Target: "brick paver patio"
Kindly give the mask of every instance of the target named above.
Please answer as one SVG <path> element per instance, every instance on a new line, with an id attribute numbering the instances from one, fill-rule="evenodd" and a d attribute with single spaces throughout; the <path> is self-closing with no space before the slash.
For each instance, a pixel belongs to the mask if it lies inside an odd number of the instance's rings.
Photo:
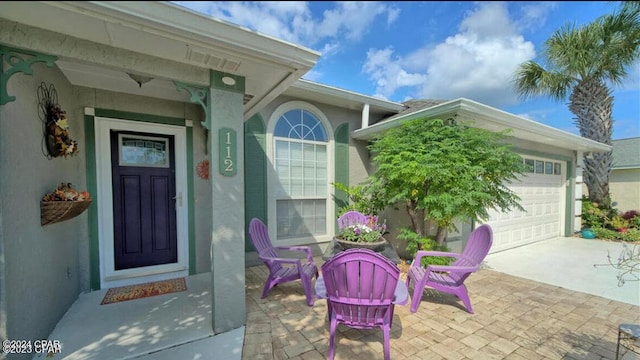
<path id="1" fill-rule="evenodd" d="M 461 303 L 455 297 L 430 290 L 425 291 L 421 305 L 416 313 L 409 312 L 409 304 L 396 307 L 391 338 L 391 359 L 529 359 L 615 359 L 618 323 L 640 323 L 640 307 L 504 274 L 492 270 L 484 269 L 470 276 L 466 282 L 475 314 L 468 314 Z M 247 304 L 247 321 L 242 359 L 293 359 L 310 360 L 327 358 L 329 333 L 325 300 L 316 300 L 314 307 L 307 306 L 300 282 L 281 284 L 272 290 L 266 299 L 260 299 L 263 285 L 268 273 L 264 265 L 246 268 Z M 383 359 L 382 330 L 355 330 L 339 325 L 336 340 L 336 359 Z M 316 259 L 316 264 L 322 264 L 322 259 Z"/>

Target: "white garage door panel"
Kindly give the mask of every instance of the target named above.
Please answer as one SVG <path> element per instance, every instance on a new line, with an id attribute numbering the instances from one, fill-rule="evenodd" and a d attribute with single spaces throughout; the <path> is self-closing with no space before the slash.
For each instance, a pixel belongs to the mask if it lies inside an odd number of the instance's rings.
<path id="1" fill-rule="evenodd" d="M 520 203 L 526 211 L 514 210 L 504 213 L 493 210 L 489 211 L 490 219 L 486 222 L 492 227 L 494 234 L 494 241 L 491 253 L 559 236 L 561 232 L 561 222 L 563 218 L 564 199 L 562 175 L 544 174 L 538 174 L 530 173 L 523 177 L 521 181 L 509 186 L 521 199 Z"/>

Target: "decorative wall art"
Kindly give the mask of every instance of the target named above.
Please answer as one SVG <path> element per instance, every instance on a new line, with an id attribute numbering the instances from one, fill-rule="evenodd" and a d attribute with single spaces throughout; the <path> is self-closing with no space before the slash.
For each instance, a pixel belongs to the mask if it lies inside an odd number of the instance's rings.
<path id="1" fill-rule="evenodd" d="M 199 162 L 196 166 L 196 170 L 199 177 L 203 179 L 208 180 L 209 178 L 209 161 L 210 160 L 206 159 Z"/>
<path id="2" fill-rule="evenodd" d="M 43 146 L 43 152 L 48 159 L 61 156 L 66 157 L 78 154 L 78 146 L 77 141 L 71 139 L 68 130 L 69 126 L 66 116 L 66 112 L 59 107 L 58 102 L 57 92 L 53 84 L 47 86 L 44 82 L 39 85 L 37 92 L 40 118 L 44 125 Z"/>

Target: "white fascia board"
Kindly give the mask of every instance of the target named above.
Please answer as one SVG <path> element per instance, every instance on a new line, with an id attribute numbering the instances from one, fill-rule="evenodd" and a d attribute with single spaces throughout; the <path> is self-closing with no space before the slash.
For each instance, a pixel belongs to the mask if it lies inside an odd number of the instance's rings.
<path id="1" fill-rule="evenodd" d="M 458 100 L 454 100 L 452 101 L 446 102 L 436 106 L 411 113 L 389 120 L 384 120 L 366 128 L 358 129 L 352 132 L 352 138 L 359 140 L 370 140 L 377 134 L 388 129 L 396 127 L 409 120 L 425 117 L 428 118 L 439 118 L 444 115 L 453 114 L 459 107 Z"/>
<path id="2" fill-rule="evenodd" d="M 294 89 L 299 89 L 311 91 L 328 96 L 336 97 L 343 101 L 348 100 L 359 105 L 366 104 L 390 111 L 391 112 L 399 112 L 407 108 L 403 104 L 365 95 L 350 91 L 318 83 L 303 79 L 298 79 L 291 87 Z"/>
<path id="3" fill-rule="evenodd" d="M 311 69 L 316 63 L 320 53 L 310 49 L 274 38 L 191 10 L 168 2 L 122 1 L 94 1 L 90 2 L 74 1 L 62 1 L 58 2 L 48 2 L 49 5 L 61 7 L 106 21 L 115 22 L 136 29 L 171 39 L 193 44 L 207 48 L 217 47 L 242 54 L 267 59 L 274 62 L 298 69 Z"/>
<path id="4" fill-rule="evenodd" d="M 459 115 L 464 118 L 482 121 L 487 124 L 496 125 L 504 129 L 513 129 L 517 134 L 513 137 L 534 141 L 540 138 L 545 138 L 551 141 L 550 145 L 573 150 L 600 152 L 610 151 L 613 147 L 588 139 L 521 117 L 512 114 L 468 99 L 460 98 L 390 120 L 375 124 L 367 128 L 355 130 L 352 134 L 353 139 L 370 140 L 376 133 L 395 127 L 408 120 L 422 117 L 431 118 L 440 118 L 447 116 Z"/>
<path id="5" fill-rule="evenodd" d="M 592 140 L 522 117 L 467 99 L 460 99 L 460 110 L 484 121 L 491 122 L 498 124 L 504 127 L 525 132 L 527 135 L 526 139 L 536 139 L 536 136 L 548 138 L 558 142 L 559 147 L 567 148 L 577 150 L 597 152 L 605 152 L 613 150 L 611 146 Z"/>

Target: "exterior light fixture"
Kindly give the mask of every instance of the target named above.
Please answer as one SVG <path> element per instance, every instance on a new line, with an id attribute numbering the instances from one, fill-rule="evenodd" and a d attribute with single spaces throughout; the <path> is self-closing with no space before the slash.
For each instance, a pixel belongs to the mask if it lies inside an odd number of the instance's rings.
<path id="1" fill-rule="evenodd" d="M 128 76 L 137 83 L 138 83 L 139 86 L 142 87 L 142 85 L 154 79 L 152 77 L 136 74 L 131 73 L 127 73 Z"/>

